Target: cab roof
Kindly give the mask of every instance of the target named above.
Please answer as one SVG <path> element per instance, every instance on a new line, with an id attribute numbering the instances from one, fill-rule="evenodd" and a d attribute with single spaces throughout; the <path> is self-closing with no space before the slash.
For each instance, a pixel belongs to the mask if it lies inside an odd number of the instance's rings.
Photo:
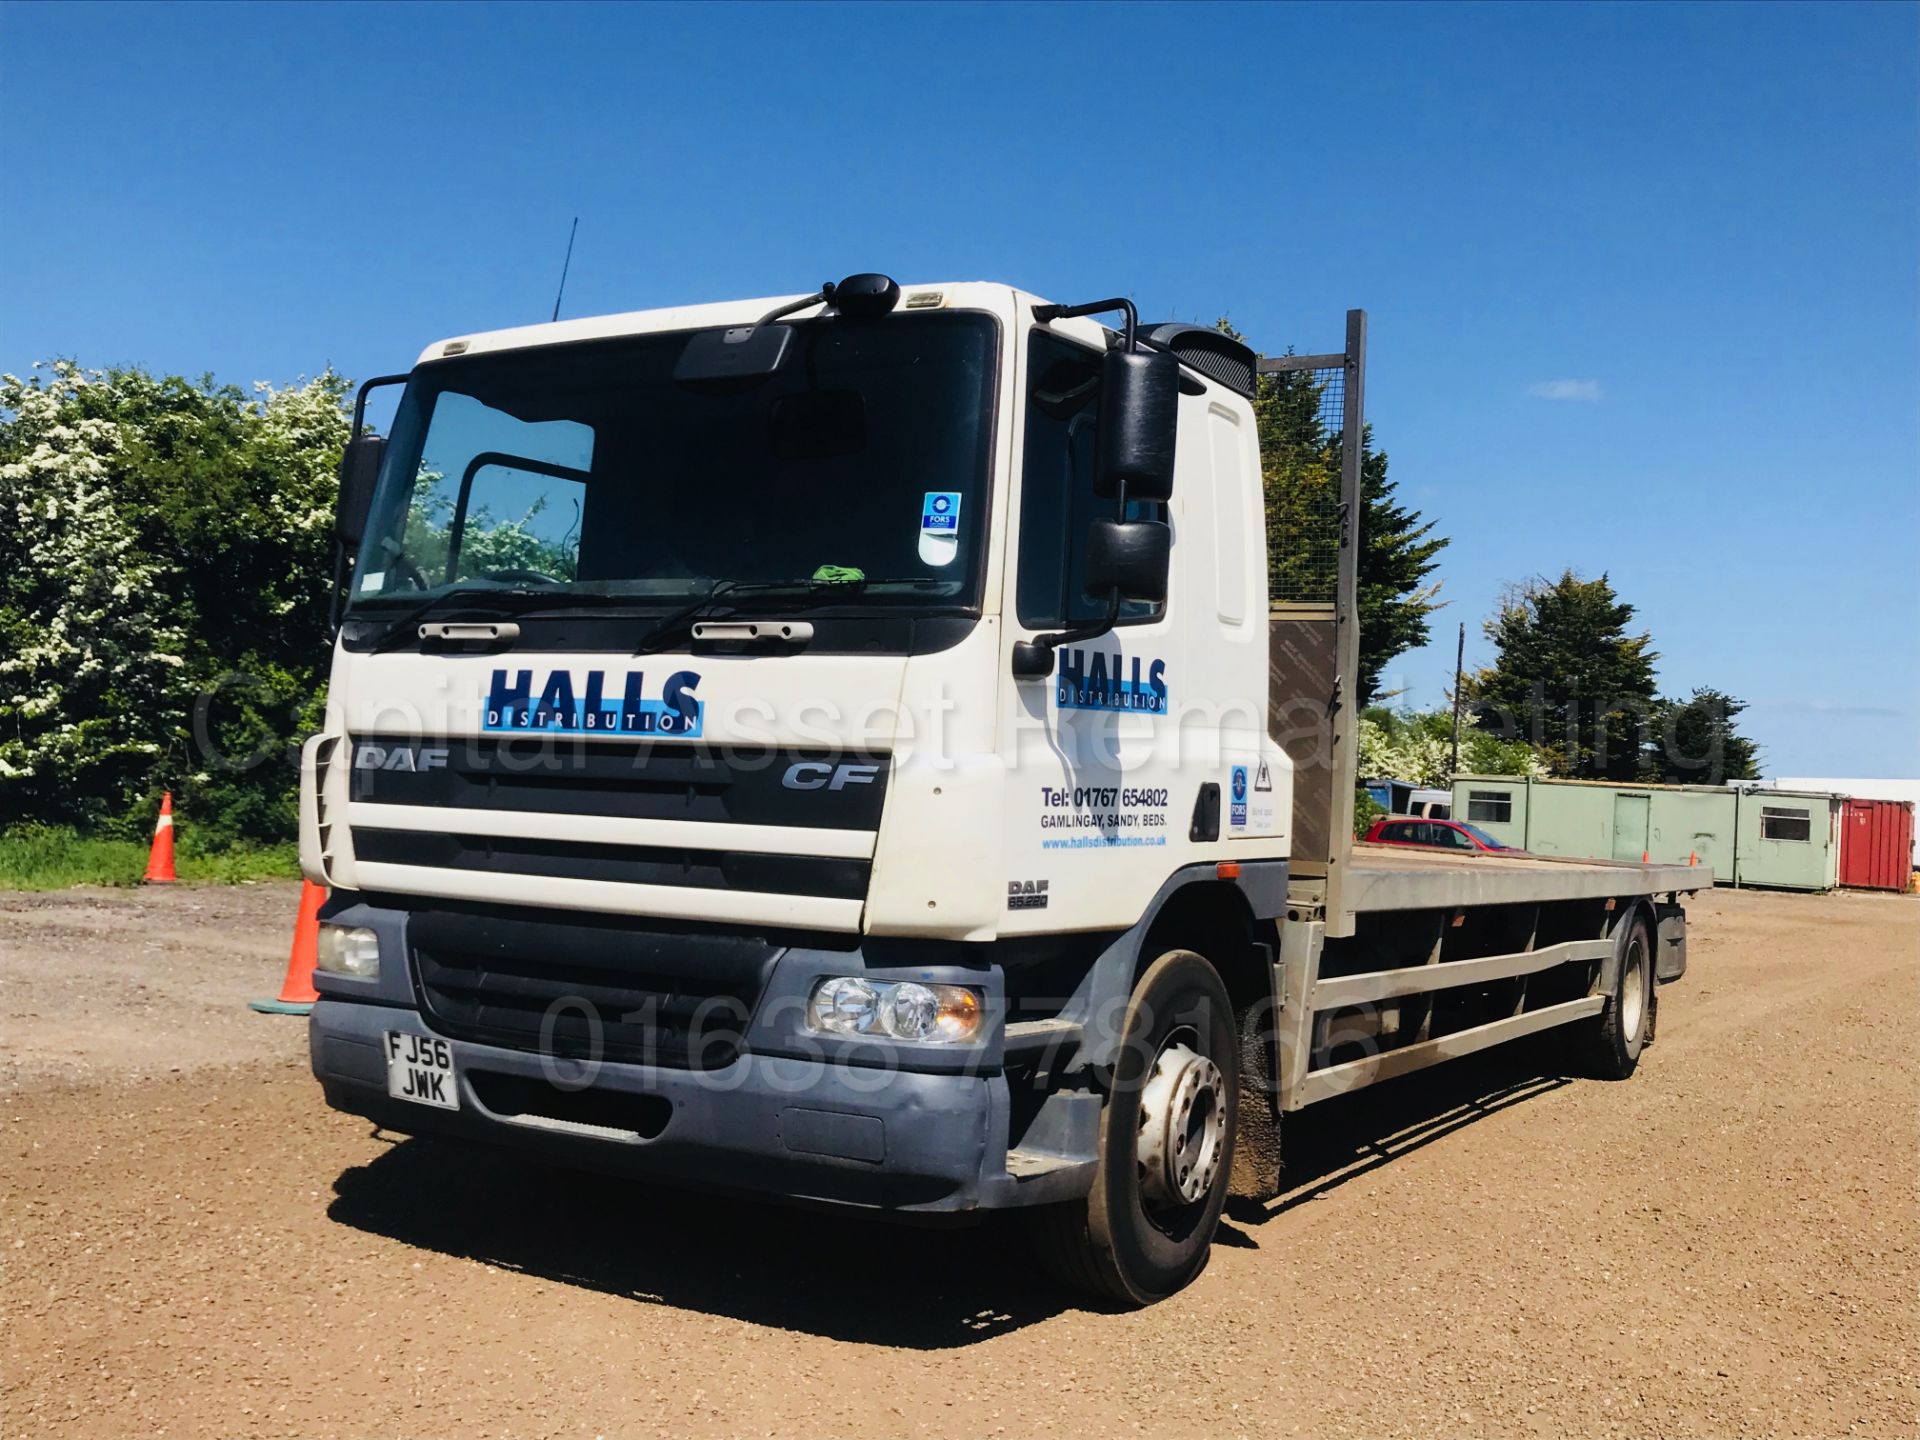
<path id="1" fill-rule="evenodd" d="M 422 351 L 416 364 L 445 358 L 589 340 L 753 323 L 780 306 L 807 298 L 803 293 L 609 314 L 492 330 L 438 340 Z M 902 285 L 900 309 L 984 309 L 1005 315 L 1018 302 L 1040 303 L 1038 298 L 1003 284 L 973 281 Z"/>

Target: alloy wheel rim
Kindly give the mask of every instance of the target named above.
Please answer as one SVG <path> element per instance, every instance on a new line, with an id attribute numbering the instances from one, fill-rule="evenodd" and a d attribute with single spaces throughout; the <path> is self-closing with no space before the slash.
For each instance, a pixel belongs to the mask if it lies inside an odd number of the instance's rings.
<path id="1" fill-rule="evenodd" d="M 1224 1150 L 1226 1127 L 1226 1093 L 1223 1074 L 1213 1061 L 1193 1050 L 1181 1033 L 1164 1041 L 1142 1086 L 1136 1156 L 1143 1200 L 1150 1211 L 1166 1211 L 1197 1203 L 1207 1196 L 1217 1175 Z"/>

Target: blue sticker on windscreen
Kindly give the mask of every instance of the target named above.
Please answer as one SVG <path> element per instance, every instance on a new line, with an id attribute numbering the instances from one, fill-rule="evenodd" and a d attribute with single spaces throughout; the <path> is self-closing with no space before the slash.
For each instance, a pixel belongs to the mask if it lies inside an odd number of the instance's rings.
<path id="1" fill-rule="evenodd" d="M 958 555 L 958 530 L 962 495 L 956 492 L 925 492 L 919 536 L 918 553 L 921 560 L 930 566 L 943 567 L 951 563 Z"/>
<path id="2" fill-rule="evenodd" d="M 926 492 L 924 500 L 921 527 L 923 532 L 957 534 L 960 510 L 963 496 L 955 492 Z"/>

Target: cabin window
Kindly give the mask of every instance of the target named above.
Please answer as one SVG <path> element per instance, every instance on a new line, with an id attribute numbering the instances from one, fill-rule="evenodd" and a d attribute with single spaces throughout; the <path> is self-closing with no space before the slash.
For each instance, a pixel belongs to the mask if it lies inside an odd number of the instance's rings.
<path id="1" fill-rule="evenodd" d="M 1114 502 L 1095 495 L 1094 473 L 1101 353 L 1037 328 L 1031 334 L 1016 600 L 1019 622 L 1032 629 L 1048 629 L 1083 624 L 1106 617 L 1108 598 L 1086 595 L 1084 584 L 1085 540 L 1090 520 L 1113 516 Z M 1164 606 L 1128 600 L 1121 606 L 1119 624 L 1143 623 L 1160 618 Z M 1158 502 L 1128 502 L 1126 519 L 1165 521 L 1165 506 Z"/>
<path id="2" fill-rule="evenodd" d="M 1761 838 L 1766 840 L 1789 841 L 1808 843 L 1811 838 L 1810 812 L 1805 809 L 1763 806 L 1761 810 Z"/>
<path id="3" fill-rule="evenodd" d="M 1475 822 L 1512 823 L 1512 796 L 1506 792 L 1483 791 L 1469 791 L 1467 820 Z"/>
<path id="4" fill-rule="evenodd" d="M 1248 611 L 1248 535 L 1253 522 L 1248 513 L 1252 489 L 1242 482 L 1242 464 L 1245 448 L 1238 418 L 1234 412 L 1218 405 L 1209 408 L 1208 428 L 1211 451 L 1214 511 L 1214 549 L 1219 619 L 1226 625 L 1237 626 L 1245 621 Z"/>

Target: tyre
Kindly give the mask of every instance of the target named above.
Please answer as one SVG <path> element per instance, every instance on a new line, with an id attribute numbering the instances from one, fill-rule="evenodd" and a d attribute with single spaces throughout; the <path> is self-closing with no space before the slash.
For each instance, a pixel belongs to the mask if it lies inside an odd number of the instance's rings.
<path id="1" fill-rule="evenodd" d="M 1139 1308 L 1174 1294 L 1203 1271 L 1230 1183 L 1239 1089 L 1237 1037 L 1230 1000 L 1217 971 L 1202 955 L 1178 949 L 1158 958 L 1138 981 L 1127 1008 L 1121 1049 L 1100 1123 L 1099 1162 L 1091 1192 L 1084 1200 L 1047 1207 L 1032 1217 L 1038 1257 L 1054 1276 L 1072 1288 L 1111 1303 Z"/>
<path id="2" fill-rule="evenodd" d="M 1579 1027 L 1578 1053 L 1584 1070 L 1598 1079 L 1623 1080 L 1631 1076 L 1650 1037 L 1654 1002 L 1653 937 L 1643 914 L 1635 914 L 1621 938 L 1618 976 L 1601 1014 Z"/>

